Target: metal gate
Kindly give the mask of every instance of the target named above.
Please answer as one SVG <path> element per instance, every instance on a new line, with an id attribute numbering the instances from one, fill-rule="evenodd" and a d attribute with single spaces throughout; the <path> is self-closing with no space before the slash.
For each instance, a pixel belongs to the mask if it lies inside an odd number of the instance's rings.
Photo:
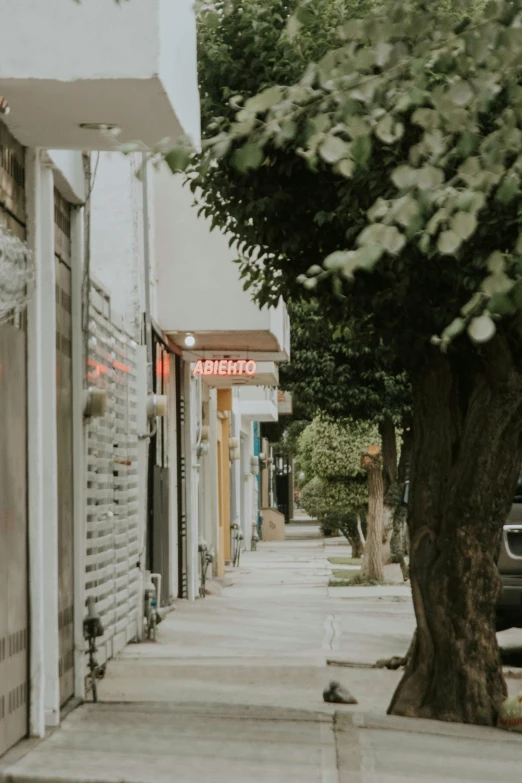
<path id="1" fill-rule="evenodd" d="M 151 565 L 151 571 L 162 575 L 162 586 L 160 598 L 160 606 L 167 606 L 170 602 L 170 551 L 169 518 L 169 469 L 154 464 L 152 475 L 153 480 L 152 495 L 152 535 L 153 545 Z"/>
<path id="2" fill-rule="evenodd" d="M 177 464 L 178 480 L 177 484 L 178 530 L 178 598 L 188 598 L 187 537 L 186 488 L 185 427 L 185 401 L 183 391 L 183 362 L 180 357 L 176 355 L 175 360 L 176 412 Z"/>
<path id="3" fill-rule="evenodd" d="M 71 239 L 71 206 L 56 189 L 54 195 L 55 235 L 56 327 L 57 446 L 58 545 L 58 608 L 60 703 L 63 704 L 74 695 L 74 551 L 73 470 L 72 401 L 72 333 L 70 245 Z"/>
<path id="4" fill-rule="evenodd" d="M 27 733 L 28 684 L 27 679 L 28 657 L 27 523 L 27 491 L 26 470 L 27 464 L 26 433 L 26 366 L 25 333 L 11 325 L 2 325 L 0 329 L 0 578 L 0 755 Z"/>
<path id="5" fill-rule="evenodd" d="M 28 666 L 29 644 L 28 591 L 27 464 L 27 389 L 25 313 L 13 314 L 12 322 L 0 325 L 0 600 L 0 755 L 26 735 L 28 730 Z M 0 224 L 6 226 L 21 239 L 25 238 L 24 150 L 0 122 Z"/>
<path id="6" fill-rule="evenodd" d="M 171 600 L 170 575 L 170 525 L 169 502 L 169 456 L 170 452 L 168 415 L 157 419 L 156 433 L 151 439 L 149 451 L 149 484 L 148 567 L 151 572 L 162 574 L 162 587 L 159 606 L 168 606 Z M 154 331 L 153 336 L 154 371 L 153 376 L 153 389 L 156 394 L 169 396 L 171 383 L 170 374 L 170 354 Z"/>
<path id="7" fill-rule="evenodd" d="M 86 595 L 95 598 L 104 629 L 104 636 L 97 642 L 100 663 L 111 658 L 137 635 L 140 545 L 138 527 L 138 443 L 137 420 L 137 345 L 111 312 L 109 298 L 101 288 L 91 283 L 88 368 L 89 385 L 105 389 L 107 393 L 107 409 L 104 417 L 90 420 L 87 430 L 86 553 Z"/>

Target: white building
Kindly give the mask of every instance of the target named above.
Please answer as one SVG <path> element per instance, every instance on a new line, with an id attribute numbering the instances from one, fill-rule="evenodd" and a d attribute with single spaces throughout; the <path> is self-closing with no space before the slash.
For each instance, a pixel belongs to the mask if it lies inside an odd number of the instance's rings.
<path id="1" fill-rule="evenodd" d="M 86 595 L 94 596 L 105 626 L 100 656 L 110 656 L 141 629 L 140 584 L 145 523 L 145 488 L 137 483 L 148 449 L 137 436 L 148 425 L 145 410 L 146 389 L 141 320 L 146 295 L 144 254 L 147 242 L 138 219 L 141 191 L 130 170 L 138 163 L 113 156 L 110 164 L 126 177 L 126 186 L 112 182 L 106 157 L 81 153 L 114 149 L 116 142 L 139 139 L 149 144 L 184 133 L 198 142 L 199 128 L 195 23 L 191 0 L 142 0 L 118 5 L 101 0 L 78 3 L 55 0 L 6 0 L 0 27 L 0 94 L 11 112 L 0 116 L 0 221 L 31 249 L 36 277 L 27 308 L 22 305 L 24 289 L 15 287 L 7 263 L 19 249 L 2 233 L 1 299 L 12 296 L 13 311 L 0 325 L 0 424 L 4 457 L 0 465 L 0 755 L 24 735 L 44 736 L 46 727 L 59 724 L 61 708 L 73 697 L 84 697 L 86 668 L 83 625 Z M 84 418 L 87 386 L 104 387 L 108 413 L 101 419 Z M 135 223 L 129 232 L 122 216 L 131 201 Z M 101 202 L 109 190 L 113 195 L 102 217 Z"/>
<path id="2" fill-rule="evenodd" d="M 196 214 L 189 190 L 165 168 L 144 167 L 141 154 L 121 155 L 116 144 L 137 139 L 149 144 L 186 134 L 199 143 L 199 121 L 195 25 L 191 0 L 141 0 L 118 5 L 107 0 L 69 1 L 8 0 L 0 28 L 0 94 L 12 111 L 0 117 L 0 222 L 20 239 L 18 246 L 1 233 L 0 300 L 13 295 L 12 309 L 0 323 L 0 568 L 0 756 L 25 735 L 43 736 L 47 727 L 58 725 L 65 704 L 85 698 L 87 669 L 84 624 L 87 598 L 93 598 L 104 632 L 97 641 L 100 664 L 112 657 L 131 639 L 139 640 L 143 632 L 143 590 L 148 571 L 161 576 L 159 605 L 166 609 L 178 598 L 197 598 L 201 577 L 198 545 L 204 538 L 216 553 L 214 575 L 221 576 L 237 545 L 249 546 L 259 507 L 253 432 L 255 422 L 277 420 L 277 364 L 289 356 L 289 325 L 285 307 L 259 311 L 240 284 L 227 239 Z M 32 250 L 35 278 L 26 307 L 23 286 L 13 293 L 6 264 L 7 252 L 24 252 L 24 243 Z M 220 375 L 219 363 L 256 362 L 254 374 Z M 195 377 L 197 360 L 217 362 L 217 373 Z"/>

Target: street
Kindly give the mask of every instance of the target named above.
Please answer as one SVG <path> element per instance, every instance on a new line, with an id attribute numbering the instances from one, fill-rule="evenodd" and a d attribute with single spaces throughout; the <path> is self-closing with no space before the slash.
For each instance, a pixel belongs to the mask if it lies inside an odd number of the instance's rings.
<path id="1" fill-rule="evenodd" d="M 151 783 L 194 783 L 230 781 L 374 783 L 460 781 L 519 780 L 522 736 L 492 729 L 389 717 L 384 714 L 401 672 L 371 669 L 374 660 L 406 652 L 414 626 L 409 586 L 328 588 L 331 570 L 328 558 L 348 551 L 340 539 L 322 540 L 313 526 L 291 526 L 285 542 L 259 544 L 257 552 L 243 553 L 239 569 L 229 569 L 221 583 L 211 582 L 212 594 L 194 603 L 180 602 L 159 626 L 157 642 L 129 645 L 109 667 L 100 685 L 101 705 L 86 704 L 73 711 L 56 731 L 16 762 L 8 753 L 1 767 L 5 781 L 63 781 Z M 322 690 L 332 678 L 340 681 L 358 698 L 358 706 L 334 706 L 323 703 Z M 510 667 L 519 662 L 516 649 L 522 643 L 522 633 L 510 632 L 502 636 L 511 647 Z M 509 679 L 511 692 L 522 689 L 522 680 Z M 354 665 L 327 665 L 327 661 Z"/>

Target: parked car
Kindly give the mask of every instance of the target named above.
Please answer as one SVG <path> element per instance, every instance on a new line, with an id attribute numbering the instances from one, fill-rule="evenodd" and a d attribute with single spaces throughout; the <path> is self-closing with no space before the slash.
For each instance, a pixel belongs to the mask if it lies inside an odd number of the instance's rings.
<path id="1" fill-rule="evenodd" d="M 498 565 L 502 580 L 502 591 L 497 610 L 497 630 L 504 630 L 513 627 L 522 627 L 522 473 L 518 481 L 516 493 L 512 507 L 506 523 L 503 528 L 502 545 Z"/>
<path id="2" fill-rule="evenodd" d="M 519 479 L 512 507 L 503 529 L 501 550 L 498 562 L 498 566 L 502 582 L 502 589 L 497 608 L 497 617 L 496 621 L 497 631 L 501 631 L 514 627 L 522 627 L 522 472 Z M 404 506 L 408 504 L 409 490 L 409 480 L 405 485 L 402 501 Z"/>

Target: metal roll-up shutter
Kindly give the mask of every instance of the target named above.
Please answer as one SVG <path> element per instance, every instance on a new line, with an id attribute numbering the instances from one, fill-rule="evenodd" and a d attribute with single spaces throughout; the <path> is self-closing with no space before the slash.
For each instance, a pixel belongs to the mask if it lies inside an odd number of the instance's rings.
<path id="1" fill-rule="evenodd" d="M 28 733 L 28 667 L 29 645 L 28 576 L 27 460 L 27 381 L 25 312 L 16 310 L 8 321 L 0 325 L 0 601 L 0 756 Z M 7 227 L 21 240 L 25 240 L 26 207 L 25 202 L 25 150 L 0 122 L 0 225 Z"/>
<path id="2" fill-rule="evenodd" d="M 57 484 L 58 512 L 58 609 L 60 701 L 62 705 L 74 694 L 74 558 L 73 465 L 72 384 L 72 330 L 71 285 L 71 206 L 55 188 L 54 196 L 55 240 L 56 327 L 56 355 L 57 411 Z"/>
<path id="3" fill-rule="evenodd" d="M 87 457 L 85 585 L 87 595 L 95 598 L 104 629 L 104 636 L 97 641 L 100 663 L 114 656 L 127 642 L 136 637 L 140 550 L 138 517 L 139 513 L 138 484 L 137 345 L 111 311 L 109 298 L 98 285 L 91 284 L 88 365 L 89 385 L 104 389 L 108 395 L 105 417 L 90 419 L 87 429 Z"/>

